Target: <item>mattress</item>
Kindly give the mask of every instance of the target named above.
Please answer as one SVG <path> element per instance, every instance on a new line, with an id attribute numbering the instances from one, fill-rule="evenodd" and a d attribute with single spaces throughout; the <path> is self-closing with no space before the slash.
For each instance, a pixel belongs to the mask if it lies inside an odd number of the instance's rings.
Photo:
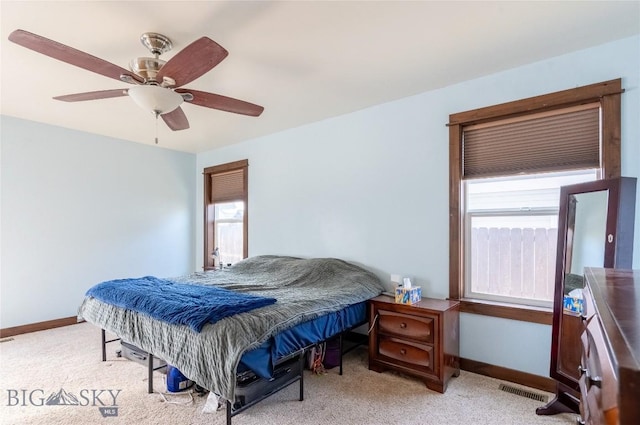
<path id="1" fill-rule="evenodd" d="M 347 307 L 343 309 L 294 326 L 273 336 L 256 348 L 247 352 L 241 357 L 238 369 L 239 373 L 246 369 L 250 369 L 259 376 L 266 379 L 272 379 L 274 366 L 283 358 L 306 347 L 328 339 L 365 322 L 366 318 L 366 302 L 362 302 Z"/>

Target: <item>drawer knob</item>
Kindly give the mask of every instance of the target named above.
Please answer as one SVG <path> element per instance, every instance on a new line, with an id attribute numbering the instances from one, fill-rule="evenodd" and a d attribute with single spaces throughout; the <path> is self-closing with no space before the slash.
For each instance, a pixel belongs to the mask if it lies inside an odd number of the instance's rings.
<path id="1" fill-rule="evenodd" d="M 587 372 L 587 369 L 582 367 L 582 365 L 578 365 L 578 371 L 581 376 Z"/>
<path id="2" fill-rule="evenodd" d="M 399 325 L 401 326 L 399 327 L 403 329 L 407 327 L 407 324 L 403 322 Z"/>
<path id="3" fill-rule="evenodd" d="M 400 352 L 400 354 L 404 356 L 405 354 L 406 356 L 406 349 L 401 349 Z"/>

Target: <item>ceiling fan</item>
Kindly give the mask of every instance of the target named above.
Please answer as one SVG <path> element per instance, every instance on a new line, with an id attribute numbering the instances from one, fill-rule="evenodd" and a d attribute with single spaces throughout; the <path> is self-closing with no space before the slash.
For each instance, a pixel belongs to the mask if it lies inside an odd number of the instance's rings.
<path id="1" fill-rule="evenodd" d="M 103 99 L 128 95 L 140 106 L 154 113 L 156 117 L 160 116 L 171 130 L 183 130 L 189 128 L 189 123 L 185 114 L 180 105 L 185 102 L 204 107 L 251 116 L 258 116 L 264 111 L 263 107 L 252 103 L 216 94 L 181 87 L 198 78 L 216 66 L 228 55 L 228 51 L 208 37 L 202 37 L 189 45 L 167 61 L 158 58 L 161 54 L 172 49 L 172 43 L 169 38 L 161 34 L 149 32 L 142 34 L 140 40 L 155 57 L 141 57 L 133 59 L 128 70 L 99 58 L 60 43 L 18 28 L 10 34 L 9 40 L 22 46 L 48 56 L 110 78 L 134 85 L 130 88 L 105 90 L 79 93 L 53 97 L 57 100 L 71 102 Z"/>

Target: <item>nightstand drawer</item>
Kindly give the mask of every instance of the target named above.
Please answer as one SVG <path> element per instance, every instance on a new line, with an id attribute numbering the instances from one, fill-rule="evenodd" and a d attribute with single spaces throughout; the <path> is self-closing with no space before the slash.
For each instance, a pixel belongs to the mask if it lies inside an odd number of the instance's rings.
<path id="1" fill-rule="evenodd" d="M 379 317 L 378 320 L 378 332 L 410 339 L 426 343 L 433 343 L 434 339 L 434 319 L 428 317 L 412 316 L 400 313 L 382 310 L 378 310 Z"/>
<path id="2" fill-rule="evenodd" d="M 379 342 L 378 350 L 380 355 L 412 365 L 417 366 L 423 369 L 427 372 L 435 373 L 433 346 L 409 343 L 405 341 L 389 337 L 385 337 L 381 336 Z"/>

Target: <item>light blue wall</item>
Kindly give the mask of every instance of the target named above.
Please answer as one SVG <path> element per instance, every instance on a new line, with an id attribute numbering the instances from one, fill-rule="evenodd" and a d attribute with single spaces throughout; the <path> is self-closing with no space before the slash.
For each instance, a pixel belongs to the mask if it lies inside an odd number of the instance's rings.
<path id="1" fill-rule="evenodd" d="M 249 254 L 253 255 L 269 253 L 305 256 L 334 256 L 363 264 L 387 280 L 392 272 L 414 276 L 426 296 L 444 298 L 448 296 L 448 131 L 445 125 L 450 114 L 590 84 L 621 77 L 626 91 L 622 98 L 622 170 L 624 175 L 638 177 L 640 173 L 640 101 L 638 89 L 640 81 L 640 38 L 636 36 L 436 90 L 198 155 L 196 169 L 245 158 L 249 159 Z M 550 326 L 466 314 L 461 317 L 461 355 L 466 358 L 546 376 L 549 372 Z M 198 268 L 202 266 L 202 199 L 199 195 L 196 210 L 196 259 Z M 640 223 L 636 221 L 634 266 L 640 269 Z M 202 193 L 202 177 L 198 173 L 196 193 Z"/>
<path id="2" fill-rule="evenodd" d="M 194 228 L 195 188 L 193 182 L 195 155 L 127 142 L 3 116 L 0 121 L 1 177 L 1 237 L 0 328 L 4 328 L 74 316 L 85 292 L 90 286 L 103 280 L 147 275 L 168 276 L 182 275 L 194 269 Z"/>

